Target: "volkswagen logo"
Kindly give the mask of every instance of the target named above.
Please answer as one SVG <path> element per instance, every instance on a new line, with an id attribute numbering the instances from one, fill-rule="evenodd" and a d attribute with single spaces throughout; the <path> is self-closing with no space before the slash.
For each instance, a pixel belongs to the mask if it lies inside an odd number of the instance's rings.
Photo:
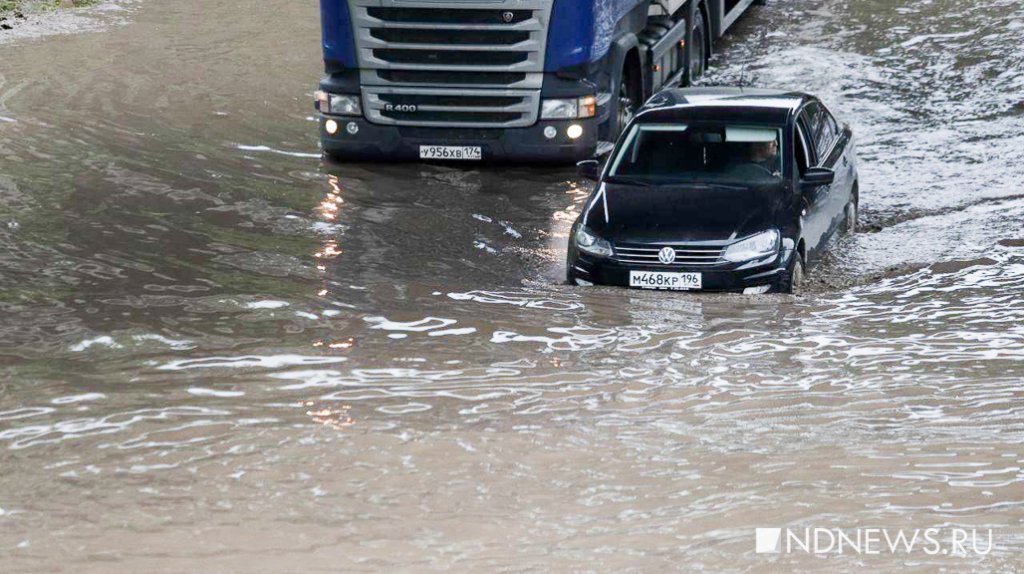
<path id="1" fill-rule="evenodd" d="M 676 257 L 676 251 L 671 247 L 665 247 L 659 252 L 658 257 L 660 262 L 667 265 L 671 264 L 675 261 Z"/>
<path id="2" fill-rule="evenodd" d="M 506 23 L 511 23 L 513 20 L 515 16 L 513 12 L 509 11 L 505 11 L 502 15 L 502 20 Z"/>

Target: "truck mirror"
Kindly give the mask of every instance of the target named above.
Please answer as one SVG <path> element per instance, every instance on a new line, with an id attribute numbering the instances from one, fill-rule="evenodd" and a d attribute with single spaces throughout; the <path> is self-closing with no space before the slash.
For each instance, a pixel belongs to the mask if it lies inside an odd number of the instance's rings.
<path id="1" fill-rule="evenodd" d="M 577 163 L 577 173 L 580 178 L 593 181 L 597 181 L 600 176 L 600 171 L 601 165 L 598 160 L 590 159 L 588 160 L 584 160 Z"/>

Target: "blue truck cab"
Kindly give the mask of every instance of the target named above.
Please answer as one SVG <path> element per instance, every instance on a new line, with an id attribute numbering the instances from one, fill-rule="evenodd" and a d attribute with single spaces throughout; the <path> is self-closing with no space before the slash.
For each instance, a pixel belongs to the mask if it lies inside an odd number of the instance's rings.
<path id="1" fill-rule="evenodd" d="M 689 83 L 703 72 L 715 41 L 755 0 L 321 0 L 324 76 L 315 95 L 323 153 L 338 160 L 435 160 L 572 162 L 592 156 L 602 142 L 613 142 L 641 103 L 663 86 Z"/>

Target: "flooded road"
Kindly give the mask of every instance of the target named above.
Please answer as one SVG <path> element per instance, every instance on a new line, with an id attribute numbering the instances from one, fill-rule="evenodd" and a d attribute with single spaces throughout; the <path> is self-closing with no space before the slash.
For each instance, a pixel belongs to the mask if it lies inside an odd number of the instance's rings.
<path id="1" fill-rule="evenodd" d="M 315 2 L 178 2 L 130 3 L 126 22 L 102 32 L 0 41 L 0 572 L 583 571 L 838 571 L 867 566 L 888 572 L 1024 570 L 1024 9 L 1017 1 L 792 0 L 754 9 L 725 43 L 707 83 L 749 82 L 816 92 L 856 129 L 861 154 L 863 233 L 840 240 L 803 297 L 698 296 L 562 286 L 565 235 L 588 192 L 569 169 L 456 169 L 442 166 L 324 165 L 318 158 L 310 95 L 319 75 L 318 14 Z M 988 556 L 770 556 L 754 554 L 753 528 L 766 526 L 929 528 L 993 528 L 996 544 Z"/>

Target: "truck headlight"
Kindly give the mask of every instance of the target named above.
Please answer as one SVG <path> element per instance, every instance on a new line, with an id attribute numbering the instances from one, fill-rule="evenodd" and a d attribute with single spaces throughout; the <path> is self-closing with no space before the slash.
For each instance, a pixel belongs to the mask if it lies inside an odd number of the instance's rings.
<path id="1" fill-rule="evenodd" d="M 569 119 L 577 119 L 590 118 L 596 115 L 597 100 L 595 96 L 584 96 L 579 98 L 567 99 L 546 99 L 542 101 L 541 112 L 541 120 Z"/>
<path id="2" fill-rule="evenodd" d="M 742 240 L 727 247 L 723 255 L 724 259 L 731 262 L 743 262 L 766 257 L 778 252 L 780 235 L 777 230 L 769 230 L 752 236 Z"/>
<path id="3" fill-rule="evenodd" d="M 360 97 L 358 95 L 344 94 L 331 94 L 321 91 L 317 91 L 315 97 L 320 112 L 325 114 L 338 115 L 358 116 L 361 115 Z"/>
<path id="4" fill-rule="evenodd" d="M 578 248 L 583 251 L 590 254 L 603 257 L 609 257 L 613 255 L 611 244 L 581 225 L 577 230 L 574 239 Z"/>

